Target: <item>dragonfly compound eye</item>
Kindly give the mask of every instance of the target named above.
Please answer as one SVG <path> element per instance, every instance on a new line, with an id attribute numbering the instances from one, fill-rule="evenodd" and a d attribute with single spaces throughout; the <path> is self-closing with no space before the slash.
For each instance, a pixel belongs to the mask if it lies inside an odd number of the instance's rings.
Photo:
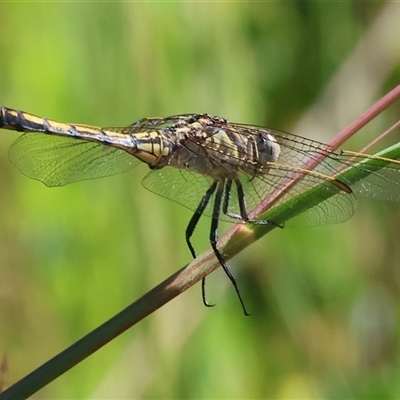
<path id="1" fill-rule="evenodd" d="M 270 162 L 274 162 L 278 160 L 280 153 L 280 146 L 274 136 L 268 133 L 261 133 L 257 138 L 258 161 L 261 165 L 262 164 Z"/>

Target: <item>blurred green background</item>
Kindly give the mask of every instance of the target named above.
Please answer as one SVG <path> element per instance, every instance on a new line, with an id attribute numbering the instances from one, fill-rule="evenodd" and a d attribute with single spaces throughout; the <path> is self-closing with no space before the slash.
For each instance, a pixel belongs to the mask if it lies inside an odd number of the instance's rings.
<path id="1" fill-rule="evenodd" d="M 295 2 L 223 3 L 202 2 L 72 3 L 0 3 L 0 104 L 61 121 L 107 126 L 125 126 L 140 118 L 192 112 L 209 112 L 237 122 L 259 124 L 327 141 L 400 81 L 400 4 L 388 2 Z M 321 228 L 276 230 L 230 262 L 252 317 L 245 318 L 231 286 L 220 270 L 208 278 L 208 298 L 218 307 L 204 309 L 198 284 L 36 394 L 35 399 L 56 398 L 194 398 L 198 399 L 267 398 L 285 399 L 294 398 L 400 398 L 399 320 L 400 302 L 400 205 L 361 200 L 357 215 L 345 224 Z M 6 354 L 10 385 L 86 334 L 191 260 L 183 236 L 191 211 L 146 191 L 139 183 L 147 171 L 145 165 L 118 176 L 51 189 L 20 174 L 7 159 L 7 150 L 18 134 L 2 130 L 0 137 L 0 359 Z M 356 150 L 398 119 L 400 105 L 391 108 L 347 146 Z M 206 217 L 195 233 L 194 244 L 199 251 L 207 248 L 209 221 Z"/>

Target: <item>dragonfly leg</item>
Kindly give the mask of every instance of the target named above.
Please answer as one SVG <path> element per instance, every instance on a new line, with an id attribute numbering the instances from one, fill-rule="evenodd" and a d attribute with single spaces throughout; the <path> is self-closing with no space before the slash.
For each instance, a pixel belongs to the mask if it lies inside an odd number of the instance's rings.
<path id="1" fill-rule="evenodd" d="M 235 183 L 237 188 L 237 192 L 239 208 L 240 213 L 242 221 L 249 221 L 246 204 L 245 196 L 244 192 L 243 187 L 240 180 L 236 178 Z"/>
<path id="2" fill-rule="evenodd" d="M 216 189 L 217 185 L 217 181 L 215 181 L 206 192 L 191 219 L 186 229 L 185 235 L 186 237 L 186 242 L 188 246 L 193 258 L 197 256 L 193 246 L 191 243 L 190 239 L 194 232 L 196 226 L 201 216 L 208 204 L 211 197 L 214 193 Z M 215 305 L 207 302 L 205 291 L 205 277 L 202 280 L 202 298 L 204 306 L 211 307 Z"/>
<path id="3" fill-rule="evenodd" d="M 220 211 L 222 202 L 222 198 L 224 193 L 224 181 L 218 183 L 218 187 L 216 191 L 213 211 L 212 218 L 210 236 L 210 242 L 214 252 L 224 271 L 230 280 L 233 285 L 242 307 L 243 311 L 246 316 L 250 315 L 247 311 L 245 306 L 235 279 L 230 270 L 229 266 L 225 262 L 222 256 L 217 247 L 217 231 Z"/>
<path id="4" fill-rule="evenodd" d="M 225 191 L 224 198 L 222 206 L 222 210 L 224 214 L 231 218 L 239 220 L 246 222 L 249 220 L 247 214 L 245 198 L 243 189 L 241 183 L 239 179 L 235 180 L 238 192 L 237 191 L 238 197 L 239 210 L 240 214 L 237 214 L 229 212 L 229 205 L 232 183 L 232 179 L 227 179 L 225 186 Z"/>
<path id="5" fill-rule="evenodd" d="M 226 181 L 224 198 L 222 208 L 223 213 L 229 217 L 235 219 L 240 220 L 244 222 L 258 222 L 255 220 L 250 220 L 248 216 L 245 196 L 243 188 L 241 181 L 237 178 L 235 182 L 237 190 L 237 199 L 239 207 L 239 214 L 229 212 L 229 204 L 232 184 L 232 180 L 230 179 Z M 267 224 L 271 221 L 262 221 L 261 223 Z"/>
<path id="6" fill-rule="evenodd" d="M 244 222 L 246 222 L 258 224 L 269 224 L 273 225 L 282 229 L 284 228 L 284 224 L 278 224 L 271 220 L 250 220 L 248 216 L 245 196 L 244 192 L 243 187 L 239 179 L 235 179 L 235 184 L 236 182 L 238 201 L 241 218 Z M 232 215 L 226 214 L 230 217 Z"/>
<path id="7" fill-rule="evenodd" d="M 224 214 L 231 218 L 239 220 L 242 220 L 242 217 L 240 215 L 229 212 L 229 205 L 230 197 L 231 193 L 232 181 L 231 179 L 226 180 L 224 197 L 222 205 L 222 210 L 223 214 Z"/>

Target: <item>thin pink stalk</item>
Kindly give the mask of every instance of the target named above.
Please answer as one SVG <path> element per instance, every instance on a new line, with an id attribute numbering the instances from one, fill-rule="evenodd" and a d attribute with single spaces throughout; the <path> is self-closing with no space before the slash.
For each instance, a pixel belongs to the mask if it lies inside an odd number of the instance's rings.
<path id="1" fill-rule="evenodd" d="M 329 144 L 333 149 L 336 149 L 352 137 L 356 133 L 362 128 L 375 118 L 392 104 L 400 98 L 400 85 L 398 85 L 367 110 L 358 118 L 349 125 L 336 136 Z"/>
<path id="2" fill-rule="evenodd" d="M 391 133 L 395 130 L 400 127 L 400 120 L 399 120 L 380 135 L 372 141 L 362 149 L 361 148 L 360 153 L 366 153 L 374 146 L 389 135 Z"/>

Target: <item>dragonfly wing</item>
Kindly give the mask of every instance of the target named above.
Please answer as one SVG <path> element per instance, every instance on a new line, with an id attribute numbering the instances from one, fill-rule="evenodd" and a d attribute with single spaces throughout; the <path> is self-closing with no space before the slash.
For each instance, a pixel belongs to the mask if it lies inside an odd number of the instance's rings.
<path id="1" fill-rule="evenodd" d="M 193 173 L 185 169 L 181 169 L 170 167 L 166 167 L 161 169 L 152 171 L 146 175 L 142 181 L 143 186 L 150 191 L 163 197 L 170 199 L 191 210 L 195 211 L 208 188 L 212 185 L 213 180 L 205 175 Z M 204 211 L 204 215 L 212 216 L 212 211 L 213 197 Z M 232 221 L 227 217 L 222 219 Z"/>
<path id="2" fill-rule="evenodd" d="M 286 202 L 290 202 L 295 197 L 300 196 L 295 209 L 288 209 L 288 214 L 293 213 L 302 205 L 301 195 L 318 185 L 322 186 L 311 198 L 307 198 L 305 206 L 309 206 L 310 201 L 315 203 L 311 208 L 288 220 L 286 226 L 317 226 L 347 221 L 353 214 L 356 207 L 356 200 L 353 194 L 344 191 L 330 181 L 326 181 L 319 177 L 309 176 L 304 176 L 302 180 L 279 200 L 274 208 Z M 198 206 L 206 191 L 212 183 L 212 179 L 206 176 L 188 171 L 189 170 L 168 167 L 152 171 L 141 181 L 144 187 L 154 193 L 174 201 L 194 211 Z M 280 175 L 267 175 L 263 177 L 249 177 L 242 173 L 238 175 L 243 187 L 248 212 L 262 202 L 274 189 L 279 187 Z M 230 191 L 228 212 L 240 216 L 237 189 L 234 183 Z M 204 215 L 212 216 L 213 197 L 204 211 Z M 235 223 L 236 220 L 221 213 L 219 219 Z"/>
<path id="3" fill-rule="evenodd" d="M 361 178 L 355 183 L 348 181 L 343 177 L 343 181 L 350 186 L 354 193 L 366 197 L 370 197 L 379 200 L 400 201 L 400 185 L 399 181 L 400 165 L 400 161 L 396 160 L 389 160 L 372 155 L 348 151 L 336 152 L 328 145 L 289 133 L 273 130 L 268 130 L 276 139 L 280 146 L 281 154 L 280 152 L 279 161 L 295 167 L 303 168 L 306 163 L 314 161 L 320 162 L 313 170 L 330 176 L 335 176 L 339 170 L 342 170 L 347 167 L 351 167 L 355 169 Z"/>
<path id="4" fill-rule="evenodd" d="M 377 200 L 400 201 L 400 184 L 399 180 L 400 168 L 400 162 L 396 160 L 392 160 L 366 154 L 358 153 L 359 154 L 355 157 L 344 154 L 340 156 L 339 161 L 342 167 L 345 165 L 351 166 L 352 173 L 357 174 L 359 179 L 356 183 L 352 183 L 351 187 L 355 193 L 365 197 L 370 197 Z"/>
<path id="5" fill-rule="evenodd" d="M 274 205 L 271 210 L 285 203 L 287 204 L 288 219 L 284 226 L 318 226 L 343 222 L 351 218 L 354 213 L 356 206 L 356 199 L 353 193 L 343 190 L 343 186 L 318 175 L 303 174 L 298 182 L 286 192 L 283 195 Z M 282 174 L 286 171 L 279 169 L 275 170 L 271 168 L 270 173 L 260 177 L 249 178 L 244 174 L 240 174 L 240 179 L 243 186 L 248 211 L 252 211 L 255 207 L 274 193 L 281 190 L 284 191 Z M 296 215 L 296 210 L 304 207 L 305 211 L 300 214 Z M 236 192 L 231 194 L 232 200 L 237 198 Z M 306 195 L 309 190 L 313 190 L 310 195 Z"/>
<path id="6" fill-rule="evenodd" d="M 394 201 L 400 201 L 400 188 L 399 183 L 394 181 L 398 178 L 399 171 L 385 168 L 385 171 L 377 172 L 362 180 L 352 185 L 352 189 L 358 194 L 365 197 L 369 197 L 377 200 Z"/>
<path id="7" fill-rule="evenodd" d="M 145 188 L 156 194 L 174 201 L 193 211 L 195 211 L 199 205 L 202 198 L 213 182 L 213 179 L 205 175 L 194 173 L 186 169 L 181 169 L 168 167 L 158 170 L 154 170 L 145 176 L 142 183 Z M 259 189 L 258 180 L 249 182 L 249 179 L 243 175 L 242 181 L 245 192 L 246 204 L 250 205 L 249 210 L 253 208 L 262 201 L 262 194 L 264 191 Z M 228 213 L 240 216 L 237 189 L 234 183 L 229 194 Z M 212 208 L 214 197 L 213 195 L 203 213 L 203 215 L 212 216 Z M 236 220 L 220 212 L 220 219 L 226 221 L 233 222 Z"/>
<path id="8" fill-rule="evenodd" d="M 40 181 L 49 186 L 61 186 L 78 181 L 109 176 L 129 170 L 139 163 L 134 157 L 122 150 L 93 142 L 89 142 L 76 139 L 33 133 L 22 134 L 14 143 L 9 150 L 9 157 L 13 164 L 17 166 L 22 173 L 29 177 Z"/>
<path id="9" fill-rule="evenodd" d="M 296 205 L 296 209 L 290 209 L 289 212 L 298 210 L 299 207 L 309 207 L 310 203 L 317 203 L 305 211 L 291 218 L 285 223 L 288 227 L 292 226 L 299 227 L 322 226 L 328 224 L 334 224 L 344 222 L 350 219 L 353 215 L 357 206 L 356 195 L 341 190 L 335 186 L 330 182 L 319 183 L 314 186 L 319 186 L 318 191 L 310 197 L 304 197 L 307 199 L 302 201 L 302 196 L 299 197 L 299 201 Z"/>

